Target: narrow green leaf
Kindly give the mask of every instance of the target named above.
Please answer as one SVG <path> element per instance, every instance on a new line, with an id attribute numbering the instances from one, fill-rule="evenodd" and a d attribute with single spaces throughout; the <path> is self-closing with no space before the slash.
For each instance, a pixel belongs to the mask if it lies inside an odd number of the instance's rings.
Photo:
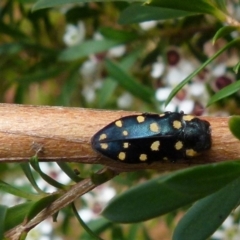
<path id="1" fill-rule="evenodd" d="M 91 176 L 91 180 L 95 185 L 99 185 L 105 182 L 110 180 L 111 179 L 115 176 L 116 176 L 116 174 L 112 169 L 108 168 L 106 170 L 101 173 L 93 173 Z"/>
<path id="2" fill-rule="evenodd" d="M 64 162 L 57 162 L 58 165 L 64 172 L 69 178 L 76 182 L 79 182 L 83 180 L 83 178 L 82 178 L 77 175 L 76 174 L 68 164 Z"/>
<path id="3" fill-rule="evenodd" d="M 34 178 L 33 174 L 31 170 L 30 165 L 29 163 L 21 163 L 20 166 L 22 170 L 28 179 L 29 181 L 37 192 L 41 194 L 45 194 L 45 192 L 40 189 L 37 184 Z"/>
<path id="4" fill-rule="evenodd" d="M 233 71 L 236 73 L 234 74 L 238 74 L 240 66 L 240 62 L 239 62 L 234 66 Z"/>
<path id="5" fill-rule="evenodd" d="M 225 26 L 221 28 L 215 33 L 215 34 L 212 41 L 214 45 L 216 41 L 217 39 L 218 41 L 218 39 L 227 35 L 234 31 L 239 31 L 239 27 L 233 26 Z"/>
<path id="6" fill-rule="evenodd" d="M 236 138 L 240 140 L 240 116 L 231 116 L 228 122 L 229 128 L 231 132 Z"/>
<path id="7" fill-rule="evenodd" d="M 42 69 L 43 69 L 42 66 L 39 66 L 39 67 L 30 73 L 28 73 L 23 77 L 17 79 L 18 84 L 25 84 L 25 83 L 29 84 L 33 82 L 40 82 L 48 80 L 51 78 L 53 78 L 61 74 L 65 69 L 58 66 L 51 66 L 48 68 L 44 68 L 44 72 Z"/>
<path id="8" fill-rule="evenodd" d="M 129 226 L 129 231 L 127 236 L 126 239 L 127 240 L 137 239 L 138 230 L 141 228 L 141 224 L 131 224 L 131 226 Z"/>
<path id="9" fill-rule="evenodd" d="M 16 196 L 30 200 L 39 199 L 39 196 L 37 194 L 31 193 L 26 192 L 7 183 L 1 180 L 0 181 L 0 191 L 6 192 Z"/>
<path id="10" fill-rule="evenodd" d="M 71 47 L 68 48 L 62 51 L 59 56 L 59 60 L 62 61 L 71 61 L 79 59 L 85 57 L 89 56 L 90 54 L 94 54 L 103 52 L 108 50 L 113 47 L 114 47 L 123 43 L 122 41 L 118 41 L 114 40 L 105 39 L 103 40 L 89 40 L 82 43 L 78 45 Z"/>
<path id="11" fill-rule="evenodd" d="M 231 84 L 225 87 L 213 95 L 210 99 L 207 105 L 208 106 L 209 106 L 214 103 L 220 100 L 229 96 L 238 91 L 239 91 L 240 87 L 240 80 L 239 80 L 235 82 L 234 82 Z"/>
<path id="12" fill-rule="evenodd" d="M 178 208 L 194 202 L 199 199 L 211 194 L 225 186 L 227 184 L 239 177 L 240 171 L 240 163 L 235 161 L 225 163 L 204 165 L 183 170 L 172 173 L 166 176 L 162 176 L 156 179 L 151 180 L 127 191 L 121 195 L 113 199 L 105 209 L 103 212 L 103 216 L 114 222 L 129 223 L 137 222 L 147 220 L 169 212 L 177 209 Z"/>
<path id="13" fill-rule="evenodd" d="M 33 5 L 32 11 L 34 11 L 45 8 L 54 7 L 66 4 L 83 3 L 100 2 L 109 2 L 109 0 L 50 0 L 52 1 L 46 0 L 38 0 L 34 6 Z M 140 2 L 140 1 L 144 2 L 144 0 L 128 0 L 130 1 L 122 0 L 111 0 L 113 1 L 136 2 Z"/>
<path id="14" fill-rule="evenodd" d="M 134 31 L 128 31 L 118 30 L 113 28 L 107 27 L 101 27 L 99 31 L 106 39 L 109 39 L 119 41 L 124 41 L 122 42 L 134 40 L 139 37 L 138 36 Z"/>
<path id="15" fill-rule="evenodd" d="M 240 178 L 237 179 L 215 193 L 209 196 L 208 196 L 194 204 L 190 209 L 180 221 L 174 232 L 173 236 L 173 240 L 186 239 L 193 239 L 192 236 L 194 236 L 194 240 L 208 239 L 222 223 L 236 206 L 237 206 L 240 198 L 240 193 L 239 188 L 240 182 Z M 201 229 L 201 231 L 198 230 Z"/>
<path id="16" fill-rule="evenodd" d="M 165 103 L 165 106 L 169 105 L 168 104 L 177 93 L 180 89 L 181 90 L 184 85 L 185 85 L 195 76 L 201 71 L 216 58 L 222 53 L 226 50 L 235 45 L 240 44 L 240 39 L 235 39 L 227 44 L 217 52 L 210 58 L 206 61 L 197 69 L 186 78 L 178 85 L 175 87 L 169 95 Z"/>
<path id="17" fill-rule="evenodd" d="M 98 101 L 97 102 L 97 106 L 100 108 L 104 108 L 109 100 L 113 95 L 113 93 L 117 86 L 117 82 L 112 79 L 113 78 L 108 77 L 106 78 L 105 78 L 100 90 L 99 91 L 97 97 Z"/>
<path id="18" fill-rule="evenodd" d="M 138 82 L 126 72 L 117 64 L 108 59 L 104 62 L 106 63 L 106 67 L 110 76 L 120 84 L 123 88 L 131 93 L 135 96 L 146 102 L 151 103 L 152 103 L 154 95 L 154 92 L 149 88 L 145 87 L 145 86 Z"/>
<path id="19" fill-rule="evenodd" d="M 39 10 L 45 8 L 55 7 L 66 4 L 71 4 L 83 2 L 80 0 L 50 0 L 52 1 L 46 0 L 39 0 L 33 5 L 32 10 L 33 11 Z"/>
<path id="20" fill-rule="evenodd" d="M 93 240 L 104 240 L 96 235 L 98 234 L 96 234 L 90 229 L 87 224 L 83 221 L 78 213 L 78 212 L 74 204 L 75 203 L 71 203 L 71 206 L 74 214 L 79 222 L 86 232 L 90 235 Z"/>
<path id="21" fill-rule="evenodd" d="M 120 65 L 122 69 L 126 70 L 124 71 L 129 71 L 136 62 L 139 57 L 140 57 L 142 52 L 143 52 L 143 46 L 140 47 L 142 48 L 138 48 L 134 50 L 130 53 L 129 53 L 121 59 Z"/>
<path id="22" fill-rule="evenodd" d="M 226 15 L 219 9 L 215 6 L 213 5 L 211 1 L 203 0 L 194 0 L 196 1 L 188 0 L 181 1 L 177 0 L 153 0 L 148 4 L 151 6 L 155 6 L 173 9 L 187 11 L 195 13 L 199 13 L 210 14 L 218 18 L 223 21 L 226 19 Z"/>
<path id="23" fill-rule="evenodd" d="M 91 229 L 91 232 L 92 230 L 95 234 L 99 234 L 98 235 L 104 232 L 108 229 L 113 225 L 113 223 L 104 218 L 97 218 L 99 219 L 91 220 L 90 223 L 89 221 L 87 226 Z M 85 239 L 90 235 L 86 232 L 85 232 L 81 235 L 80 239 Z"/>
<path id="24" fill-rule="evenodd" d="M 131 5 L 122 11 L 120 16 L 119 19 L 119 23 L 122 24 L 128 24 L 137 23 L 145 21 L 156 20 L 162 20 L 173 19 L 181 17 L 184 17 L 196 14 L 191 12 L 187 11 L 172 9 L 158 7 L 145 5 L 144 6 L 139 4 L 133 4 L 135 5 Z"/>
<path id="25" fill-rule="evenodd" d="M 39 165 L 37 157 L 33 157 L 30 159 L 30 163 L 31 165 L 34 169 L 46 182 L 55 187 L 59 189 L 67 189 L 68 187 L 66 185 L 62 184 L 49 176 L 43 172 L 42 171 Z"/>
<path id="26" fill-rule="evenodd" d="M 112 229 L 111 234 L 111 239 L 117 240 L 121 240 L 124 239 L 123 228 L 121 226 L 117 225 L 113 225 L 111 231 Z"/>
<path id="27" fill-rule="evenodd" d="M 99 108 L 103 108 L 105 107 L 107 103 L 113 95 L 113 93 L 117 86 L 117 82 L 112 79 L 111 77 L 107 77 L 103 82 L 103 84 L 101 88 L 98 93 L 97 97 L 98 101 L 97 100 L 98 106 Z M 142 49 L 137 49 L 133 51 L 126 56 L 124 56 L 119 65 L 123 70 L 128 71 L 136 61 L 142 51 Z"/>
<path id="28" fill-rule="evenodd" d="M 227 3 L 226 5 L 226 0 L 214 0 L 215 3 L 218 8 L 224 12 L 227 13 L 227 7 L 226 9 Z"/>
<path id="29" fill-rule="evenodd" d="M 5 220 L 7 211 L 7 206 L 1 205 L 0 206 L 0 239 L 3 239 L 4 235 Z"/>
<path id="30" fill-rule="evenodd" d="M 25 218 L 27 222 L 36 216 L 39 212 L 45 208 L 49 207 L 55 200 L 59 198 L 60 195 L 58 194 L 51 194 L 35 202 L 33 202 Z"/>
<path id="31" fill-rule="evenodd" d="M 17 42 L 12 42 L 14 43 L 9 43 L 1 44 L 0 47 L 0 55 L 11 55 L 19 53 L 23 48 L 23 45 Z"/>
<path id="32" fill-rule="evenodd" d="M 35 202 L 25 202 L 27 203 L 23 203 L 10 208 L 8 208 L 5 222 L 5 226 L 4 230 L 6 231 L 18 225 L 22 222 L 23 222 L 26 215 L 29 210 L 34 203 Z"/>

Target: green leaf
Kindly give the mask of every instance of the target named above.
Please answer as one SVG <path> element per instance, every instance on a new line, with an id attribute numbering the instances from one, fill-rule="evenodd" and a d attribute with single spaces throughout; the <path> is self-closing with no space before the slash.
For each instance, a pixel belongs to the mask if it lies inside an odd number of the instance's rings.
<path id="1" fill-rule="evenodd" d="M 46 0 L 38 0 L 34 6 L 33 5 L 32 11 L 34 11 L 45 8 L 54 7 L 66 4 L 84 3 L 99 2 L 109 2 L 109 0 L 50 0 L 52 1 Z M 128 0 L 130 1 L 122 0 L 112 0 L 114 1 L 118 1 L 135 2 L 139 2 L 142 0 Z M 143 0 L 141 1 L 144 2 Z"/>
<path id="2" fill-rule="evenodd" d="M 125 90 L 130 92 L 131 93 L 135 96 L 146 102 L 151 103 L 153 102 L 154 93 L 151 89 L 146 87 L 140 83 L 138 82 L 131 76 L 121 68 L 118 64 L 113 62 L 108 59 L 105 61 L 107 70 L 110 76 L 120 84 Z"/>
<path id="3" fill-rule="evenodd" d="M 43 72 L 43 68 L 44 67 L 40 66 L 36 69 L 35 69 L 30 73 L 28 73 L 23 77 L 17 79 L 18 84 L 29 84 L 33 82 L 40 82 L 49 80 L 51 78 L 57 78 L 55 77 L 61 74 L 65 69 L 58 66 L 50 66 L 49 68 L 45 67 Z"/>
<path id="4" fill-rule="evenodd" d="M 10 208 L 8 208 L 5 223 L 5 231 L 6 231 L 20 224 L 24 219 L 27 213 L 30 209 L 34 202 L 25 202 L 27 203 L 23 203 Z"/>
<path id="5" fill-rule="evenodd" d="M 87 225 L 91 230 L 93 232 L 96 234 L 100 234 L 104 232 L 108 229 L 113 225 L 113 223 L 109 221 L 104 218 L 97 218 L 99 219 L 91 220 L 90 223 L 89 221 Z M 90 238 L 86 238 L 90 236 L 89 235 L 87 232 L 85 232 L 81 235 L 80 239 L 91 239 L 91 236 Z"/>
<path id="6" fill-rule="evenodd" d="M 236 73 L 234 74 L 238 74 L 240 66 L 240 62 L 239 62 L 234 66 L 233 71 Z"/>
<path id="7" fill-rule="evenodd" d="M 139 37 L 138 36 L 137 33 L 136 33 L 132 31 L 127 31 L 119 30 L 108 27 L 101 27 L 99 31 L 106 39 L 109 39 L 119 41 L 124 41 L 122 42 L 134 40 Z"/>
<path id="8" fill-rule="evenodd" d="M 33 5 L 32 11 L 40 10 L 41 9 L 45 8 L 54 7 L 67 4 L 71 4 L 83 2 L 80 0 L 50 0 L 52 1 L 46 0 L 38 0 L 34 6 Z"/>
<path id="9" fill-rule="evenodd" d="M 188 0 L 181 1 L 177 0 L 153 0 L 148 4 L 151 6 L 155 6 L 173 9 L 187 11 L 194 13 L 200 13 L 209 14 L 214 16 L 218 18 L 223 21 L 227 18 L 226 17 L 224 13 L 222 11 L 212 4 L 212 2 L 207 0 L 194 0 L 196 1 Z"/>
<path id="10" fill-rule="evenodd" d="M 65 185 L 57 181 L 49 176 L 43 172 L 42 171 L 39 165 L 38 160 L 36 156 L 35 156 L 30 159 L 30 163 L 33 168 L 46 182 L 55 187 L 59 189 L 62 189 L 67 190 L 68 187 Z"/>
<path id="11" fill-rule="evenodd" d="M 183 170 L 172 173 L 166 176 L 162 176 L 135 187 L 127 191 L 121 195 L 113 199 L 105 209 L 103 212 L 103 216 L 114 222 L 129 223 L 137 222 L 147 220 L 164 214 L 194 202 L 199 199 L 213 193 L 232 181 L 239 177 L 240 171 L 240 163 L 235 161 L 225 163 L 204 165 Z"/>
<path id="12" fill-rule="evenodd" d="M 190 12 L 181 10 L 171 9 L 166 8 L 156 7 L 145 5 L 144 6 L 137 4 L 133 4 L 135 5 L 130 5 L 130 6 L 123 10 L 120 16 L 119 21 L 120 24 L 126 24 L 137 23 L 145 21 L 156 20 L 160 20 L 173 19 L 181 17 L 189 16 L 195 14 Z"/>
<path id="13" fill-rule="evenodd" d="M 113 93 L 117 86 L 117 82 L 113 79 L 110 77 L 106 77 L 108 78 L 104 79 L 102 87 L 99 90 L 97 97 L 98 101 L 97 100 L 98 105 L 96 105 L 100 108 L 104 108 L 109 100 L 113 95 Z M 142 49 L 137 49 L 133 51 L 126 56 L 125 56 L 121 59 L 120 66 L 123 70 L 128 71 L 136 61 L 142 51 Z"/>
<path id="14" fill-rule="evenodd" d="M 111 234 L 111 239 L 117 240 L 121 240 L 124 239 L 123 228 L 121 226 L 117 225 L 113 225 L 111 231 L 112 229 Z"/>
<path id="15" fill-rule="evenodd" d="M 227 44 L 217 52 L 210 58 L 206 61 L 197 69 L 186 78 L 178 85 L 175 87 L 169 95 L 165 103 L 165 106 L 169 105 L 168 104 L 177 93 L 178 91 L 182 89 L 184 85 L 185 85 L 196 75 L 200 72 L 209 64 L 222 53 L 226 50 L 235 45 L 240 44 L 240 39 L 235 39 Z"/>
<path id="16" fill-rule="evenodd" d="M 13 42 L 15 43 L 9 43 L 1 44 L 0 47 L 0 55 L 13 55 L 18 53 L 23 49 L 23 45 L 17 42 Z"/>
<path id="17" fill-rule="evenodd" d="M 192 239 L 192 236 L 194 236 L 194 240 L 208 239 L 222 223 L 227 217 L 233 209 L 237 207 L 240 197 L 239 184 L 240 186 L 240 178 L 237 179 L 215 193 L 209 196 L 208 196 L 194 204 L 190 209 L 180 221 L 175 230 L 173 236 L 173 240 L 184 239 Z M 201 229 L 201 231 L 198 230 Z"/>
<path id="18" fill-rule="evenodd" d="M 105 78 L 101 87 L 101 88 L 98 93 L 97 98 L 97 104 L 98 108 L 104 108 L 109 100 L 113 95 L 113 93 L 117 86 L 117 82 L 112 79 L 113 78 L 108 77 L 106 78 Z"/>
<path id="19" fill-rule="evenodd" d="M 11 185 L 1 180 L 0 181 L 0 189 L 1 191 L 9 193 L 16 196 L 30 200 L 39 199 L 39 196 L 33 193 L 29 193 L 22 190 Z"/>
<path id="20" fill-rule="evenodd" d="M 55 200 L 59 198 L 60 195 L 58 194 L 51 194 L 35 202 L 33 202 L 26 216 L 26 220 L 27 222 L 32 219 L 41 211 L 45 208 L 49 207 Z"/>
<path id="21" fill-rule="evenodd" d="M 96 240 L 102 240 L 101 238 L 96 235 L 98 234 L 95 234 L 95 232 L 91 230 L 87 224 L 83 221 L 78 213 L 78 212 L 74 204 L 75 203 L 71 203 L 71 206 L 74 214 L 81 225 L 84 229 L 89 235 L 90 237 L 91 235 L 91 239 Z"/>
<path id="22" fill-rule="evenodd" d="M 239 91 L 240 87 L 240 80 L 239 80 L 235 82 L 234 82 L 227 86 L 222 89 L 212 96 L 209 101 L 207 105 L 208 106 L 209 106 L 214 103 L 220 100 L 229 96 L 238 91 Z"/>
<path id="23" fill-rule="evenodd" d="M 29 163 L 21 163 L 20 166 L 22 170 L 26 176 L 29 181 L 37 192 L 44 195 L 46 193 L 40 189 L 37 184 L 34 178 L 33 174 L 31 170 L 30 165 Z"/>
<path id="24" fill-rule="evenodd" d="M 105 39 L 103 40 L 89 40 L 82 43 L 78 45 L 70 47 L 62 51 L 59 56 L 59 60 L 62 61 L 71 61 L 79 59 L 85 57 L 89 56 L 90 54 L 94 54 L 103 52 L 108 50 L 123 43 L 123 41 L 120 41 Z"/>
<path id="25" fill-rule="evenodd" d="M 231 132 L 236 138 L 240 140 L 240 116 L 231 116 L 228 122 L 229 128 Z"/>
<path id="26" fill-rule="evenodd" d="M 0 239 L 3 239 L 4 235 L 4 231 L 5 221 L 7 211 L 7 207 L 3 205 L 0 205 Z"/>
<path id="27" fill-rule="evenodd" d="M 76 182 L 79 182 L 83 180 L 83 178 L 82 178 L 77 175 L 76 174 L 68 164 L 64 162 L 57 162 L 58 165 L 64 172 L 69 178 Z"/>
<path id="28" fill-rule="evenodd" d="M 227 7 L 226 9 L 227 3 L 226 5 L 226 0 L 214 0 L 215 3 L 218 8 L 224 12 L 227 13 Z"/>
<path id="29" fill-rule="evenodd" d="M 215 44 L 216 40 L 229 34 L 234 31 L 239 31 L 240 28 L 235 26 L 225 26 L 221 28 L 216 32 L 216 33 L 213 38 L 213 44 Z"/>

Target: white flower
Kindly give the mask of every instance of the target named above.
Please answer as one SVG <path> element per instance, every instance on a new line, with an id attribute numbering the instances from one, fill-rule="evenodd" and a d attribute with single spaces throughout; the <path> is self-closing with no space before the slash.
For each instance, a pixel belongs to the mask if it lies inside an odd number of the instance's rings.
<path id="1" fill-rule="evenodd" d="M 89 60 L 85 61 L 81 66 L 79 72 L 80 70 L 80 73 L 85 80 L 92 79 L 93 79 L 97 71 L 98 62 L 95 57 L 90 57 Z"/>
<path id="2" fill-rule="evenodd" d="M 93 36 L 93 39 L 96 40 L 103 40 L 104 38 L 102 34 L 98 32 L 95 32 Z"/>
<path id="3" fill-rule="evenodd" d="M 40 223 L 31 230 L 29 232 L 26 238 L 26 240 L 36 240 L 34 239 L 43 240 L 50 240 L 48 239 L 57 240 L 62 240 L 62 238 L 58 236 L 54 236 L 53 238 L 52 234 L 53 230 L 53 226 L 52 222 L 49 221 L 49 219 L 46 220 Z"/>
<path id="4" fill-rule="evenodd" d="M 84 209 L 79 210 L 79 214 L 83 220 L 87 222 L 92 220 L 98 218 L 101 211 L 111 199 L 115 196 L 116 192 L 114 188 L 108 186 L 108 184 L 104 184 L 96 188 L 91 192 L 87 193 L 86 194 L 82 196 L 83 200 L 86 202 L 87 206 L 88 207 L 82 208 Z"/>
<path id="5" fill-rule="evenodd" d="M 179 111 L 183 111 L 185 114 L 189 114 L 192 113 L 192 112 L 194 108 L 194 101 L 190 99 L 186 99 L 184 100 L 179 102 L 179 107 L 178 105 Z"/>
<path id="6" fill-rule="evenodd" d="M 211 71 L 213 76 L 215 77 L 219 77 L 225 74 L 226 73 L 226 69 L 227 67 L 225 63 L 220 63 L 211 69 L 213 70 Z"/>
<path id="7" fill-rule="evenodd" d="M 155 94 L 156 99 L 159 101 L 165 101 L 168 97 L 172 90 L 172 88 L 168 87 L 161 87 L 163 88 L 158 88 Z"/>
<path id="8" fill-rule="evenodd" d="M 126 46 L 124 45 L 121 45 L 114 47 L 109 50 L 108 52 L 108 56 L 111 57 L 121 57 L 126 51 Z"/>
<path id="9" fill-rule="evenodd" d="M 124 108 L 128 108 L 132 105 L 133 101 L 133 98 L 131 94 L 126 92 L 122 94 L 117 100 L 117 104 L 120 109 Z"/>
<path id="10" fill-rule="evenodd" d="M 77 25 L 69 24 L 67 25 L 65 35 L 64 33 L 63 39 L 64 43 L 68 46 L 72 46 L 76 45 L 80 43 L 84 40 L 86 31 L 85 28 L 84 22 L 80 21 L 79 21 Z"/>
<path id="11" fill-rule="evenodd" d="M 81 92 L 87 102 L 90 103 L 94 101 L 96 96 L 95 90 L 92 86 L 86 85 L 85 85 L 82 90 Z"/>
<path id="12" fill-rule="evenodd" d="M 203 95 L 203 93 L 204 95 L 206 91 L 205 86 L 203 82 L 195 82 L 191 84 L 188 87 L 189 94 L 190 94 L 195 97 L 199 97 Z"/>
<path id="13" fill-rule="evenodd" d="M 153 78 L 159 78 L 161 75 L 162 77 L 163 71 L 164 73 L 165 65 L 161 62 L 156 62 L 152 64 L 152 68 L 151 73 L 150 73 Z"/>
<path id="14" fill-rule="evenodd" d="M 153 20 L 149 21 L 147 21 L 139 23 L 140 28 L 146 31 L 151 29 L 155 27 L 157 25 L 157 21 Z"/>
<path id="15" fill-rule="evenodd" d="M 181 71 L 181 70 L 176 67 L 172 67 L 168 72 L 165 77 L 166 84 L 172 87 L 174 87 L 178 85 L 187 75 Z"/>

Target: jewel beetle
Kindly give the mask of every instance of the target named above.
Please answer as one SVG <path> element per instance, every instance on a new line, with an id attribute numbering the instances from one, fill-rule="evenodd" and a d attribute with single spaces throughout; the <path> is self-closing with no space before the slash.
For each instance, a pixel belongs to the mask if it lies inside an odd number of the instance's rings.
<path id="1" fill-rule="evenodd" d="M 171 161 L 173 162 L 179 159 L 185 159 L 194 157 L 211 148 L 211 131 L 209 122 L 200 119 L 191 115 L 184 114 L 183 112 L 166 112 L 162 114 L 156 114 L 146 113 L 138 115 L 132 115 L 123 117 L 109 124 L 96 133 L 91 139 L 91 143 L 94 150 L 109 158 L 129 164 L 146 162 L 149 163 L 156 161 Z"/>

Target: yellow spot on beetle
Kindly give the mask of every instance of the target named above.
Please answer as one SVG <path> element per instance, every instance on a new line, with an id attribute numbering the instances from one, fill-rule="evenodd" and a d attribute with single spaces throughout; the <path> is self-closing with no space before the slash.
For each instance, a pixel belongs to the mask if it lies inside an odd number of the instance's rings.
<path id="1" fill-rule="evenodd" d="M 160 141 L 156 141 L 152 143 L 150 147 L 152 151 L 159 151 L 160 143 Z"/>
<path id="2" fill-rule="evenodd" d="M 147 155 L 145 154 L 141 154 L 139 158 L 140 161 L 146 161 L 147 159 Z"/>
<path id="3" fill-rule="evenodd" d="M 191 149 L 187 149 L 186 152 L 186 156 L 193 157 L 198 155 L 200 154 L 195 151 L 196 150 Z"/>
<path id="4" fill-rule="evenodd" d="M 124 161 L 126 157 L 126 153 L 124 152 L 120 152 L 118 156 L 118 159 L 122 161 Z"/>
<path id="5" fill-rule="evenodd" d="M 125 130 L 121 133 L 125 136 L 129 135 L 128 134 L 128 131 Z"/>
<path id="6" fill-rule="evenodd" d="M 123 144 L 123 148 L 128 148 L 130 144 L 128 142 L 124 142 Z"/>
<path id="7" fill-rule="evenodd" d="M 190 121 L 195 118 L 194 116 L 190 115 L 184 115 L 183 118 L 183 120 L 188 121 Z"/>
<path id="8" fill-rule="evenodd" d="M 137 116 L 137 119 L 138 123 L 141 123 L 145 121 L 145 117 L 140 115 L 141 116 Z"/>
<path id="9" fill-rule="evenodd" d="M 99 142 L 101 140 L 103 140 L 107 138 L 107 135 L 105 134 L 101 134 L 99 138 Z"/>
<path id="10" fill-rule="evenodd" d="M 115 125 L 118 127 L 122 127 L 122 122 L 123 121 L 119 120 L 115 122 Z"/>
<path id="11" fill-rule="evenodd" d="M 179 150 L 183 148 L 183 144 L 182 141 L 178 141 L 177 143 L 176 141 L 175 148 L 177 150 Z"/>
<path id="12" fill-rule="evenodd" d="M 182 123 L 180 121 L 176 120 L 173 122 L 173 127 L 176 129 L 180 129 L 182 127 Z"/>
<path id="13" fill-rule="evenodd" d="M 155 122 L 150 124 L 150 129 L 152 132 L 159 133 L 160 132 L 160 128 L 158 124 Z"/>
<path id="14" fill-rule="evenodd" d="M 108 144 L 106 143 L 101 143 L 100 145 L 102 149 L 107 149 L 108 148 Z"/>

